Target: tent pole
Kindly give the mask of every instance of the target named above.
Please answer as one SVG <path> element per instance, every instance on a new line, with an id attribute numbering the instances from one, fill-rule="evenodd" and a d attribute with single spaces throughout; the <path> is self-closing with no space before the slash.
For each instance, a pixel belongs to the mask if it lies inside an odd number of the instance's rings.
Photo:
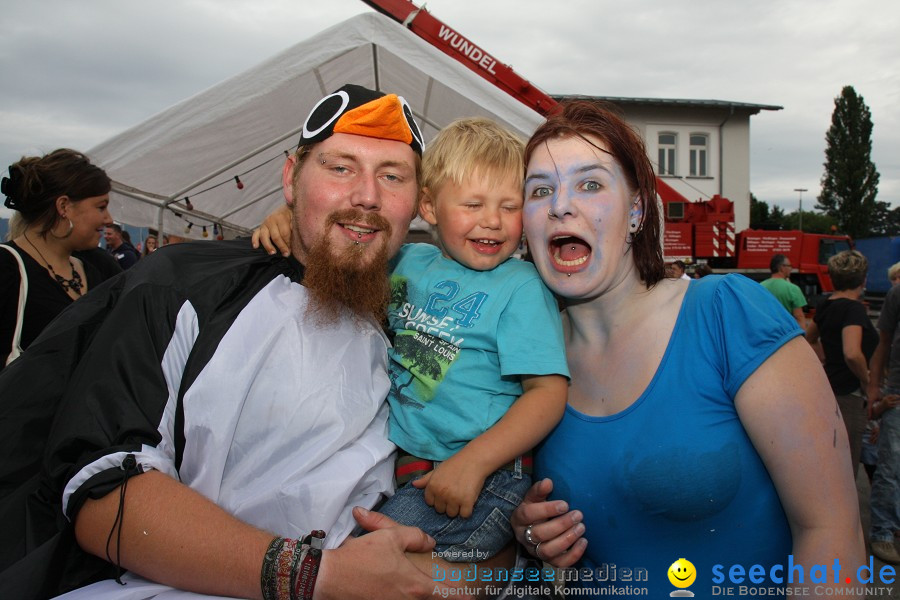
<path id="1" fill-rule="evenodd" d="M 158 217 L 158 221 L 157 242 L 158 247 L 162 247 L 164 238 L 164 214 L 166 207 L 165 203 L 159 207 Z"/>

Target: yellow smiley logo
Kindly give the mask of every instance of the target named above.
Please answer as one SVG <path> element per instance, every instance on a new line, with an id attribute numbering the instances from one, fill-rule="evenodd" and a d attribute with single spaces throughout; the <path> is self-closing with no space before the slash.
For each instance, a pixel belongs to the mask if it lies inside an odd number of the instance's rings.
<path id="1" fill-rule="evenodd" d="M 696 578 L 696 570 L 693 564 L 684 558 L 680 558 L 670 566 L 668 573 L 668 577 L 672 585 L 679 588 L 686 588 L 693 584 Z"/>

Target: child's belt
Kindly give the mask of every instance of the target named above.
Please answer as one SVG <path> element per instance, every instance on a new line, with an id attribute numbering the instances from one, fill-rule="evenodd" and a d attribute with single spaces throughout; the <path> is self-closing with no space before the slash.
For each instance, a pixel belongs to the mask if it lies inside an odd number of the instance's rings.
<path id="1" fill-rule="evenodd" d="M 398 487 L 435 469 L 435 461 L 421 458 L 412 455 L 402 450 L 398 449 L 398 457 L 396 462 L 395 473 Z M 517 458 L 499 468 L 505 470 L 516 471 L 516 464 L 517 460 L 521 459 L 521 471 L 530 475 L 533 471 L 533 459 L 532 454 L 530 451 Z"/>

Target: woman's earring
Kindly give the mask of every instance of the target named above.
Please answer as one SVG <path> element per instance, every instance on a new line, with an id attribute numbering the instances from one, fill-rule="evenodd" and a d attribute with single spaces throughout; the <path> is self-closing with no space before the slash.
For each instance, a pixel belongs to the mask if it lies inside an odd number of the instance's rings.
<path id="1" fill-rule="evenodd" d="M 638 233 L 640 225 L 638 221 L 638 218 L 634 211 L 632 211 L 631 217 L 629 222 L 628 233 L 626 237 L 626 242 L 630 244 L 633 243 L 635 237 Z"/>
<path id="2" fill-rule="evenodd" d="M 74 224 L 71 219 L 65 218 L 68 222 L 68 229 L 65 234 L 61 236 L 57 236 L 51 228 L 50 234 L 54 237 L 58 239 L 65 239 L 69 237 L 72 233 L 74 228 Z"/>

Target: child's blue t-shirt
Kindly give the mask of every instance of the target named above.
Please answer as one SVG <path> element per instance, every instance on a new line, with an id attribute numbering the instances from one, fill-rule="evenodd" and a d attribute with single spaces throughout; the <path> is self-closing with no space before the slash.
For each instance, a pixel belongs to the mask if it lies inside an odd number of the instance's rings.
<path id="1" fill-rule="evenodd" d="M 475 271 L 443 256 L 437 247 L 427 244 L 406 244 L 400 249 L 391 277 L 391 300 L 388 312 L 389 326 L 395 335 L 390 355 L 390 439 L 406 452 L 430 460 L 445 460 L 498 421 L 522 393 L 521 375 L 568 374 L 558 306 L 532 264 L 511 258 L 489 271 Z"/>
<path id="2" fill-rule="evenodd" d="M 663 598 L 676 589 L 667 578 L 668 569 L 679 557 L 689 560 L 697 569 L 697 579 L 690 587 L 697 597 L 708 597 L 715 584 L 714 565 L 723 565 L 726 578 L 730 565 L 764 565 L 785 564 L 792 549 L 791 531 L 772 480 L 741 423 L 733 399 L 746 379 L 784 344 L 803 333 L 796 322 L 764 287 L 740 275 L 708 276 L 690 283 L 663 359 L 648 387 L 633 404 L 618 414 L 595 418 L 568 407 L 562 420 L 539 447 L 535 458 L 536 476 L 554 480 L 553 499 L 565 499 L 571 508 L 583 512 L 588 546 L 580 565 L 597 574 L 608 573 L 612 564 L 619 572 L 618 586 L 647 587 L 651 598 Z M 622 581 L 623 569 L 646 569 L 647 580 Z M 585 587 L 600 587 L 597 579 L 581 582 Z"/>

